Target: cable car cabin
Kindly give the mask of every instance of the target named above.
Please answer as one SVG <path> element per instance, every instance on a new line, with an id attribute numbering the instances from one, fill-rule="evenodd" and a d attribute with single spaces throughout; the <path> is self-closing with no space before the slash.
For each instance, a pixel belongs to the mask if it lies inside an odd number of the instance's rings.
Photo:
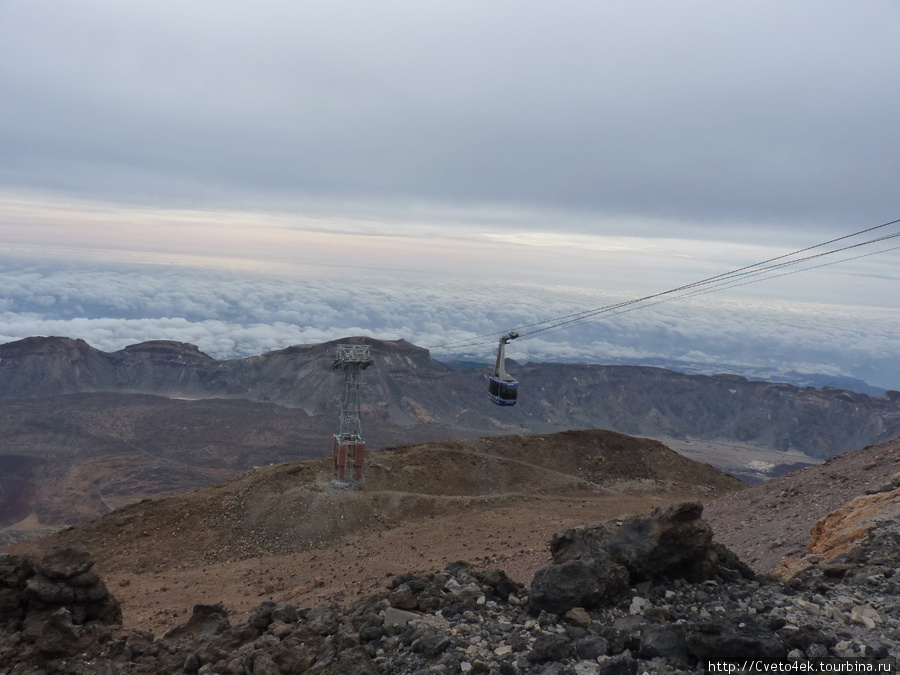
<path id="1" fill-rule="evenodd" d="M 489 378 L 489 390 L 488 395 L 490 400 L 497 405 L 506 406 L 511 406 L 516 404 L 518 391 L 518 382 L 514 380 L 508 381 L 502 381 L 493 376 Z"/>
<path id="2" fill-rule="evenodd" d="M 505 372 L 505 344 L 519 336 L 515 331 L 510 331 L 507 335 L 500 338 L 496 362 L 493 373 L 489 379 L 488 397 L 494 404 L 502 406 L 511 406 L 516 404 L 518 393 L 518 382 Z"/>

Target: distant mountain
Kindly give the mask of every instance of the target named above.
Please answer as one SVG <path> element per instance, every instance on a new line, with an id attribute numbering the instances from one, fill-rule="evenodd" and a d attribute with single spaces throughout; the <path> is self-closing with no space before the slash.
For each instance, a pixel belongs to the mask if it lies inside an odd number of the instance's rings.
<path id="1" fill-rule="evenodd" d="M 745 377 L 750 380 L 790 384 L 800 387 L 830 387 L 869 395 L 875 397 L 885 394 L 888 390 L 868 384 L 863 380 L 851 377 L 830 375 L 819 373 L 802 373 L 795 371 L 783 371 L 767 368 L 701 363 L 693 363 L 660 358 L 631 360 L 627 364 L 614 361 L 610 365 L 632 365 L 656 367 L 691 375 L 711 375 L 727 372 Z"/>
<path id="2" fill-rule="evenodd" d="M 870 385 L 864 381 L 857 378 L 838 376 L 831 376 L 823 374 L 807 374 L 792 371 L 778 375 L 779 381 L 799 386 L 821 388 L 827 387 L 861 393 L 876 397 L 886 394 L 888 390 Z M 752 377 L 749 379 L 759 379 L 772 382 L 772 378 L 756 378 Z"/>
<path id="3" fill-rule="evenodd" d="M 831 388 L 820 389 L 757 381 L 733 375 L 687 375 L 653 367 L 546 363 L 508 366 L 521 383 L 519 405 L 503 409 L 491 405 L 486 396 L 488 370 L 455 370 L 431 358 L 428 351 L 402 340 L 388 341 L 360 337 L 293 347 L 243 359 L 217 361 L 192 345 L 167 341 L 145 342 L 110 353 L 96 350 L 83 341 L 57 337 L 33 337 L 0 346 L 0 399 L 92 392 L 140 393 L 185 398 L 224 398 L 273 403 L 336 419 L 341 390 L 341 373 L 332 369 L 334 345 L 343 342 L 369 344 L 375 363 L 363 375 L 364 428 L 384 429 L 383 445 L 394 441 L 389 430 L 419 428 L 431 439 L 506 433 L 547 433 L 568 429 L 603 428 L 640 436 L 738 441 L 783 451 L 794 450 L 814 458 L 822 458 L 900 436 L 900 392 L 891 391 L 877 397 Z"/>

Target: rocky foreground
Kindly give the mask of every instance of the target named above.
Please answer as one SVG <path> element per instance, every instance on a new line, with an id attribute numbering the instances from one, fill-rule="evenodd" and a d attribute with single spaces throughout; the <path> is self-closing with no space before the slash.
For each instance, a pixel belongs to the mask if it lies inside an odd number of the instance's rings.
<path id="1" fill-rule="evenodd" d="M 681 503 L 659 510 L 650 517 L 590 525 L 557 534 L 551 543 L 554 564 L 538 572 L 529 588 L 512 582 L 503 572 L 455 562 L 438 574 L 405 574 L 395 577 L 387 590 L 344 607 L 301 608 L 262 603 L 245 623 L 230 624 L 226 607 L 200 605 L 187 623 L 162 636 L 121 630 L 118 604 L 91 568 L 92 560 L 73 549 L 59 549 L 37 562 L 22 556 L 0 555 L 0 673 L 183 673 L 244 675 L 321 674 L 436 674 L 467 673 L 567 675 L 702 672 L 710 661 L 761 659 L 831 659 L 855 657 L 884 661 L 900 651 L 900 533 L 897 522 L 883 523 L 858 546 L 834 558 L 809 565 L 787 583 L 770 576 L 758 577 L 724 546 L 713 541 L 699 503 Z"/>

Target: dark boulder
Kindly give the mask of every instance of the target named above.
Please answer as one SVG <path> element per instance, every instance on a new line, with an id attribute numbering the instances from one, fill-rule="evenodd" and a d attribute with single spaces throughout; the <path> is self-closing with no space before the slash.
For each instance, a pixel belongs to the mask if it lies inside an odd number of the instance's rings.
<path id="1" fill-rule="evenodd" d="M 637 671 L 637 661 L 630 657 L 623 655 L 618 655 L 599 661 L 599 666 L 598 675 L 635 675 Z"/>
<path id="2" fill-rule="evenodd" d="M 602 542 L 613 536 L 613 530 L 602 522 L 589 524 L 555 533 L 550 541 L 550 551 L 554 564 L 562 564 L 568 561 L 583 558 L 596 558 L 603 554 Z"/>
<path id="3" fill-rule="evenodd" d="M 0 626 L 9 623 L 17 623 L 24 618 L 27 607 L 27 603 L 24 593 L 28 580 L 34 576 L 34 567 L 32 561 L 25 557 L 0 553 Z"/>
<path id="4" fill-rule="evenodd" d="M 784 660 L 787 655 L 787 650 L 779 637 L 775 632 L 754 624 L 746 622 L 739 626 L 734 626 L 724 623 L 706 622 L 692 626 L 687 632 L 686 641 L 688 649 L 701 663 L 707 661 L 738 661 L 758 659 L 769 659 Z"/>
<path id="5" fill-rule="evenodd" d="M 629 590 L 628 572 L 623 567 L 606 558 L 601 559 L 586 557 L 568 561 L 539 570 L 534 577 L 529 597 L 530 609 L 535 612 L 545 611 L 557 614 L 563 614 L 576 606 L 588 609 L 614 604 L 626 596 Z"/>
<path id="6" fill-rule="evenodd" d="M 639 639 L 638 657 L 642 659 L 664 658 L 669 664 L 684 666 L 688 664 L 689 654 L 686 642 L 685 630 L 682 626 L 670 624 L 653 624 L 642 627 Z"/>
<path id="7" fill-rule="evenodd" d="M 64 609 L 75 625 L 96 622 L 109 625 L 121 623 L 121 609 L 116 599 L 111 595 L 103 582 L 91 569 L 94 563 L 86 553 L 70 548 L 57 548 L 36 562 L 23 556 L 0 555 L 0 605 L 6 611 L 0 612 L 3 618 L 18 621 L 30 618 L 32 623 L 39 618 L 45 619 L 60 609 Z"/>
<path id="8" fill-rule="evenodd" d="M 609 642 L 604 638 L 597 635 L 587 635 L 575 641 L 576 652 L 579 659 L 585 660 L 596 661 L 598 657 L 604 656 L 608 654 L 610 650 Z"/>
<path id="9" fill-rule="evenodd" d="M 121 625 L 121 608 L 100 578 L 91 569 L 95 562 L 84 552 L 69 548 L 57 548 L 38 561 L 24 556 L 0 555 L 0 645 L 0 668 L 22 659 L 37 658 L 55 658 L 94 653 L 111 638 L 112 628 Z"/>
<path id="10" fill-rule="evenodd" d="M 723 545 L 713 541 L 713 532 L 708 523 L 701 519 L 703 508 L 699 502 L 681 502 L 657 509 L 647 518 L 635 517 L 626 519 L 617 527 L 601 524 L 593 524 L 564 531 L 555 535 L 551 543 L 551 553 L 556 564 L 586 556 L 597 558 L 603 553 L 627 569 L 632 586 L 642 582 L 662 583 L 681 578 L 690 581 L 698 581 L 711 578 L 724 572 L 725 576 L 753 578 L 753 571 Z"/>
<path id="11" fill-rule="evenodd" d="M 338 653 L 333 659 L 319 671 L 313 668 L 313 672 L 319 672 L 323 675 L 345 675 L 352 673 L 355 675 L 377 675 L 379 671 L 372 659 L 362 647 L 355 647 Z"/>
<path id="12" fill-rule="evenodd" d="M 545 634 L 538 636 L 531 650 L 528 654 L 529 660 L 534 663 L 557 662 L 575 655 L 575 649 L 573 644 L 563 636 L 552 634 Z"/>
<path id="13" fill-rule="evenodd" d="M 94 566 L 94 561 L 86 552 L 66 547 L 58 547 L 42 558 L 36 564 L 37 571 L 49 579 L 56 580 L 70 580 L 89 571 Z"/>
<path id="14" fill-rule="evenodd" d="M 22 634 L 26 640 L 35 644 L 42 653 L 50 655 L 65 655 L 75 653 L 79 648 L 79 628 L 73 622 L 71 613 L 66 608 L 60 608 L 50 613 L 37 613 L 28 615 L 25 619 Z"/>
<path id="15" fill-rule="evenodd" d="M 554 565 L 538 571 L 533 580 L 530 597 L 530 607 L 533 612 L 545 611 L 561 614 L 575 607 L 595 608 L 614 604 L 627 595 L 629 588 L 641 583 L 657 584 L 675 580 L 700 581 L 717 576 L 729 580 L 754 577 L 753 571 L 723 545 L 713 541 L 713 534 L 709 524 L 701 519 L 703 506 L 696 502 L 683 502 L 657 509 L 647 518 L 631 517 L 615 526 L 595 523 L 555 534 L 550 545 Z"/>
<path id="16" fill-rule="evenodd" d="M 485 570 L 475 572 L 475 577 L 483 584 L 489 587 L 493 592 L 495 597 L 507 603 L 510 594 L 522 594 L 525 588 L 520 584 L 514 581 L 502 570 L 494 568 L 490 568 Z"/>

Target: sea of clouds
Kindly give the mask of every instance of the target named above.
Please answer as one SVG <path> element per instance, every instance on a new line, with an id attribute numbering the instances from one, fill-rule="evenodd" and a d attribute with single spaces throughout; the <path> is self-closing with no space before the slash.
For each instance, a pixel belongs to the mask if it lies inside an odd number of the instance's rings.
<path id="1" fill-rule="evenodd" d="M 341 272 L 276 276 L 259 272 L 191 268 L 172 265 L 89 263 L 32 260 L 0 256 L 0 275 L 4 290 L 0 303 L 0 343 L 35 335 L 60 335 L 83 339 L 100 350 L 113 351 L 144 340 L 167 339 L 191 343 L 217 359 L 239 358 L 305 343 L 313 343 L 355 335 L 368 335 L 383 339 L 403 339 L 431 350 L 435 358 L 489 361 L 497 338 L 472 339 L 631 298 L 570 287 L 552 287 L 483 279 L 376 274 L 368 276 Z M 694 372 L 733 372 L 754 376 L 792 372 L 854 377 L 884 388 L 900 388 L 900 313 L 897 309 L 734 299 L 720 293 L 602 315 L 597 321 L 573 325 L 513 342 L 508 355 L 517 362 L 570 361 L 601 363 L 657 363 Z"/>

